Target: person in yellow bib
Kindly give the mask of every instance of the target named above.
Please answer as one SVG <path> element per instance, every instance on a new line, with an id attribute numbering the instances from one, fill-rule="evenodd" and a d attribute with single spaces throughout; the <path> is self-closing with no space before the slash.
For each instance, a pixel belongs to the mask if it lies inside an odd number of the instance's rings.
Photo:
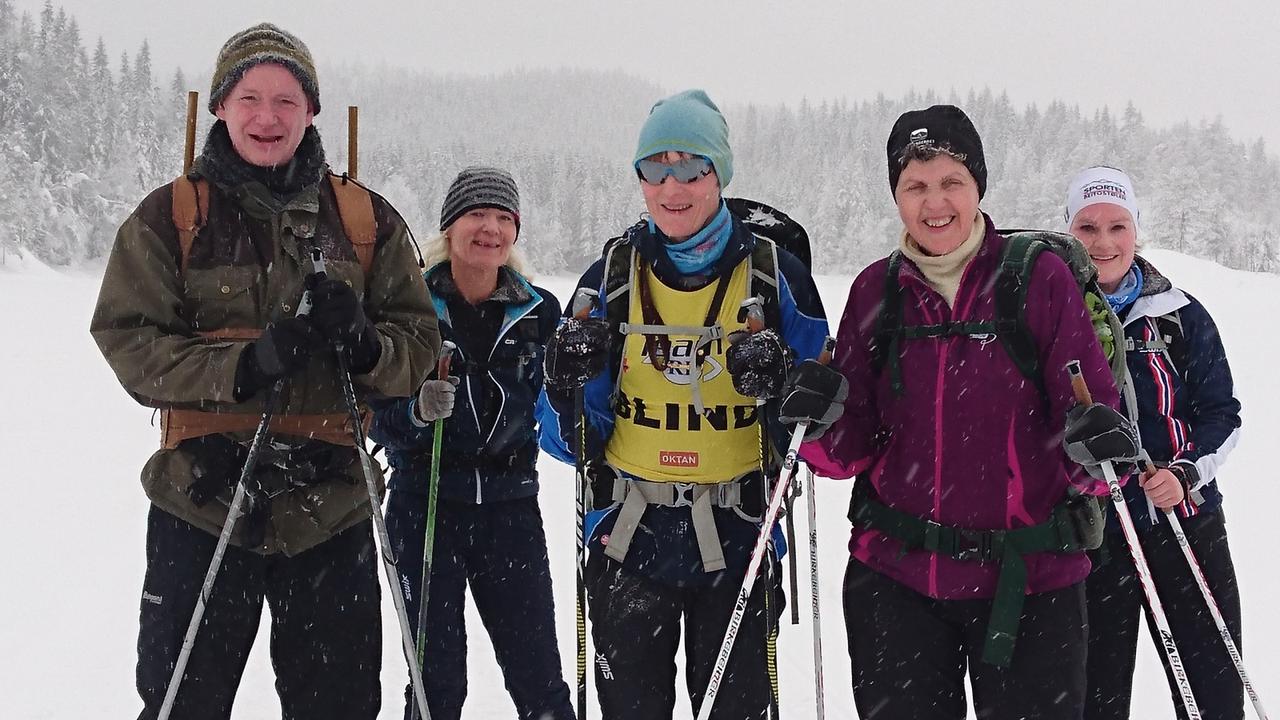
<path id="1" fill-rule="evenodd" d="M 584 575 L 594 646 L 594 677 L 603 717 L 618 720 L 671 718 L 676 699 L 674 658 L 684 631 L 686 680 L 697 713 L 760 527 L 768 478 L 776 480 L 778 447 L 785 444 L 785 430 L 776 420 L 776 399 L 793 364 L 818 355 L 829 327 L 813 280 L 805 263 L 747 227 L 721 195 L 734 174 L 726 121 L 705 91 L 690 90 L 657 102 L 641 129 L 633 164 L 649 215 L 610 243 L 577 284 L 599 296 L 587 317 L 574 317 L 572 303 L 546 350 L 546 385 L 538 407 L 541 447 L 564 462 L 573 462 L 581 439 L 590 482 L 584 528 L 587 556 Z M 711 718 L 764 718 L 771 702 L 769 641 L 784 602 L 776 570 L 755 586 Z M 586 421 L 584 437 L 575 439 L 575 392 L 581 390 Z M 777 532 L 768 562 L 775 567 L 783 549 Z"/>

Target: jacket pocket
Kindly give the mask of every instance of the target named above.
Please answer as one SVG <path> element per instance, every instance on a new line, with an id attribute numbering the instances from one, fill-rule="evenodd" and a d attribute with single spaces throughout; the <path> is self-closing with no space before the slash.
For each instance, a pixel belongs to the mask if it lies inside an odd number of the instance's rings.
<path id="1" fill-rule="evenodd" d="M 262 326 L 253 290 L 254 284 L 257 280 L 256 272 L 248 268 L 220 267 L 206 270 L 189 270 L 184 279 L 183 316 L 195 331 L 202 332 L 225 329 L 252 328 L 256 329 Z"/>

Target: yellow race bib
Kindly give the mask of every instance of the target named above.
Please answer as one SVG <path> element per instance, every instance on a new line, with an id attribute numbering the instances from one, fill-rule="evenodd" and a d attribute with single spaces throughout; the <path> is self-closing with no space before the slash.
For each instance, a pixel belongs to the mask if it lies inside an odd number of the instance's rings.
<path id="1" fill-rule="evenodd" d="M 728 334 L 745 328 L 737 318 L 740 300 L 747 296 L 749 263 L 744 260 L 732 273 L 715 321 L 724 331 L 705 346 L 701 364 L 695 362 L 701 337 L 693 334 L 670 334 L 670 355 L 665 371 L 659 371 L 644 354 L 645 336 L 628 332 L 623 345 L 623 358 L 615 407 L 616 424 L 605 451 L 607 461 L 635 477 L 652 481 L 707 483 L 727 482 L 760 466 L 759 410 L 754 399 L 737 393 L 725 365 Z M 694 291 L 670 289 L 651 273 L 645 273 L 654 306 L 667 326 L 699 326 L 708 317 L 715 294 L 715 283 Z M 638 258 L 632 269 L 632 290 L 629 294 L 628 323 L 636 326 L 643 322 L 638 285 Z M 698 371 L 703 413 L 699 413 L 693 400 L 694 373 Z"/>

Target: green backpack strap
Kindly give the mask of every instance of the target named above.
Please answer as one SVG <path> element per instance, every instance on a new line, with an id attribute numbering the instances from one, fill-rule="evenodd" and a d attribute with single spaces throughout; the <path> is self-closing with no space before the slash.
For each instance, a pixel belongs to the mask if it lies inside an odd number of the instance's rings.
<path id="1" fill-rule="evenodd" d="M 1017 232 L 1008 236 L 1001 259 L 995 287 L 995 312 L 998 335 L 1008 354 L 1022 375 L 1036 383 L 1043 392 L 1043 381 L 1039 366 L 1039 350 L 1026 322 L 1025 311 L 1032 269 L 1037 258 L 1049 246 L 1031 232 Z"/>
<path id="2" fill-rule="evenodd" d="M 1117 386 L 1124 383 L 1125 370 L 1123 328 L 1097 281 L 1097 270 L 1083 245 L 1071 235 L 1056 232 L 1027 230 L 999 230 L 1007 239 L 996 284 L 996 315 L 1002 341 L 1009 355 L 1022 374 L 1044 391 L 1044 384 L 1038 360 L 1039 350 L 1026 322 L 1027 295 L 1032 271 L 1038 255 L 1047 250 L 1059 256 L 1071 271 Z"/>
<path id="3" fill-rule="evenodd" d="M 899 357 L 902 332 L 902 307 L 899 274 L 903 259 L 901 252 L 895 250 L 889 257 L 886 273 L 884 297 L 872 343 L 871 352 L 872 369 L 878 376 L 888 363 L 890 368 L 892 389 L 900 396 L 904 391 Z"/>

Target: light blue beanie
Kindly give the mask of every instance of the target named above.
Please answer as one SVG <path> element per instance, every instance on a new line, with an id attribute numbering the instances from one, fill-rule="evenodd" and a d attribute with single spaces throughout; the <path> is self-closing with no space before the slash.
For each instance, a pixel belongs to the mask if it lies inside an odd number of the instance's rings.
<path id="1" fill-rule="evenodd" d="M 703 90 L 694 89 L 685 91 L 659 101 L 652 107 L 650 114 L 641 129 L 633 165 L 645 158 L 663 151 L 678 151 L 706 157 L 711 160 L 722 189 L 728 185 L 733 176 L 733 156 L 729 145 L 727 124 L 719 109 Z"/>

